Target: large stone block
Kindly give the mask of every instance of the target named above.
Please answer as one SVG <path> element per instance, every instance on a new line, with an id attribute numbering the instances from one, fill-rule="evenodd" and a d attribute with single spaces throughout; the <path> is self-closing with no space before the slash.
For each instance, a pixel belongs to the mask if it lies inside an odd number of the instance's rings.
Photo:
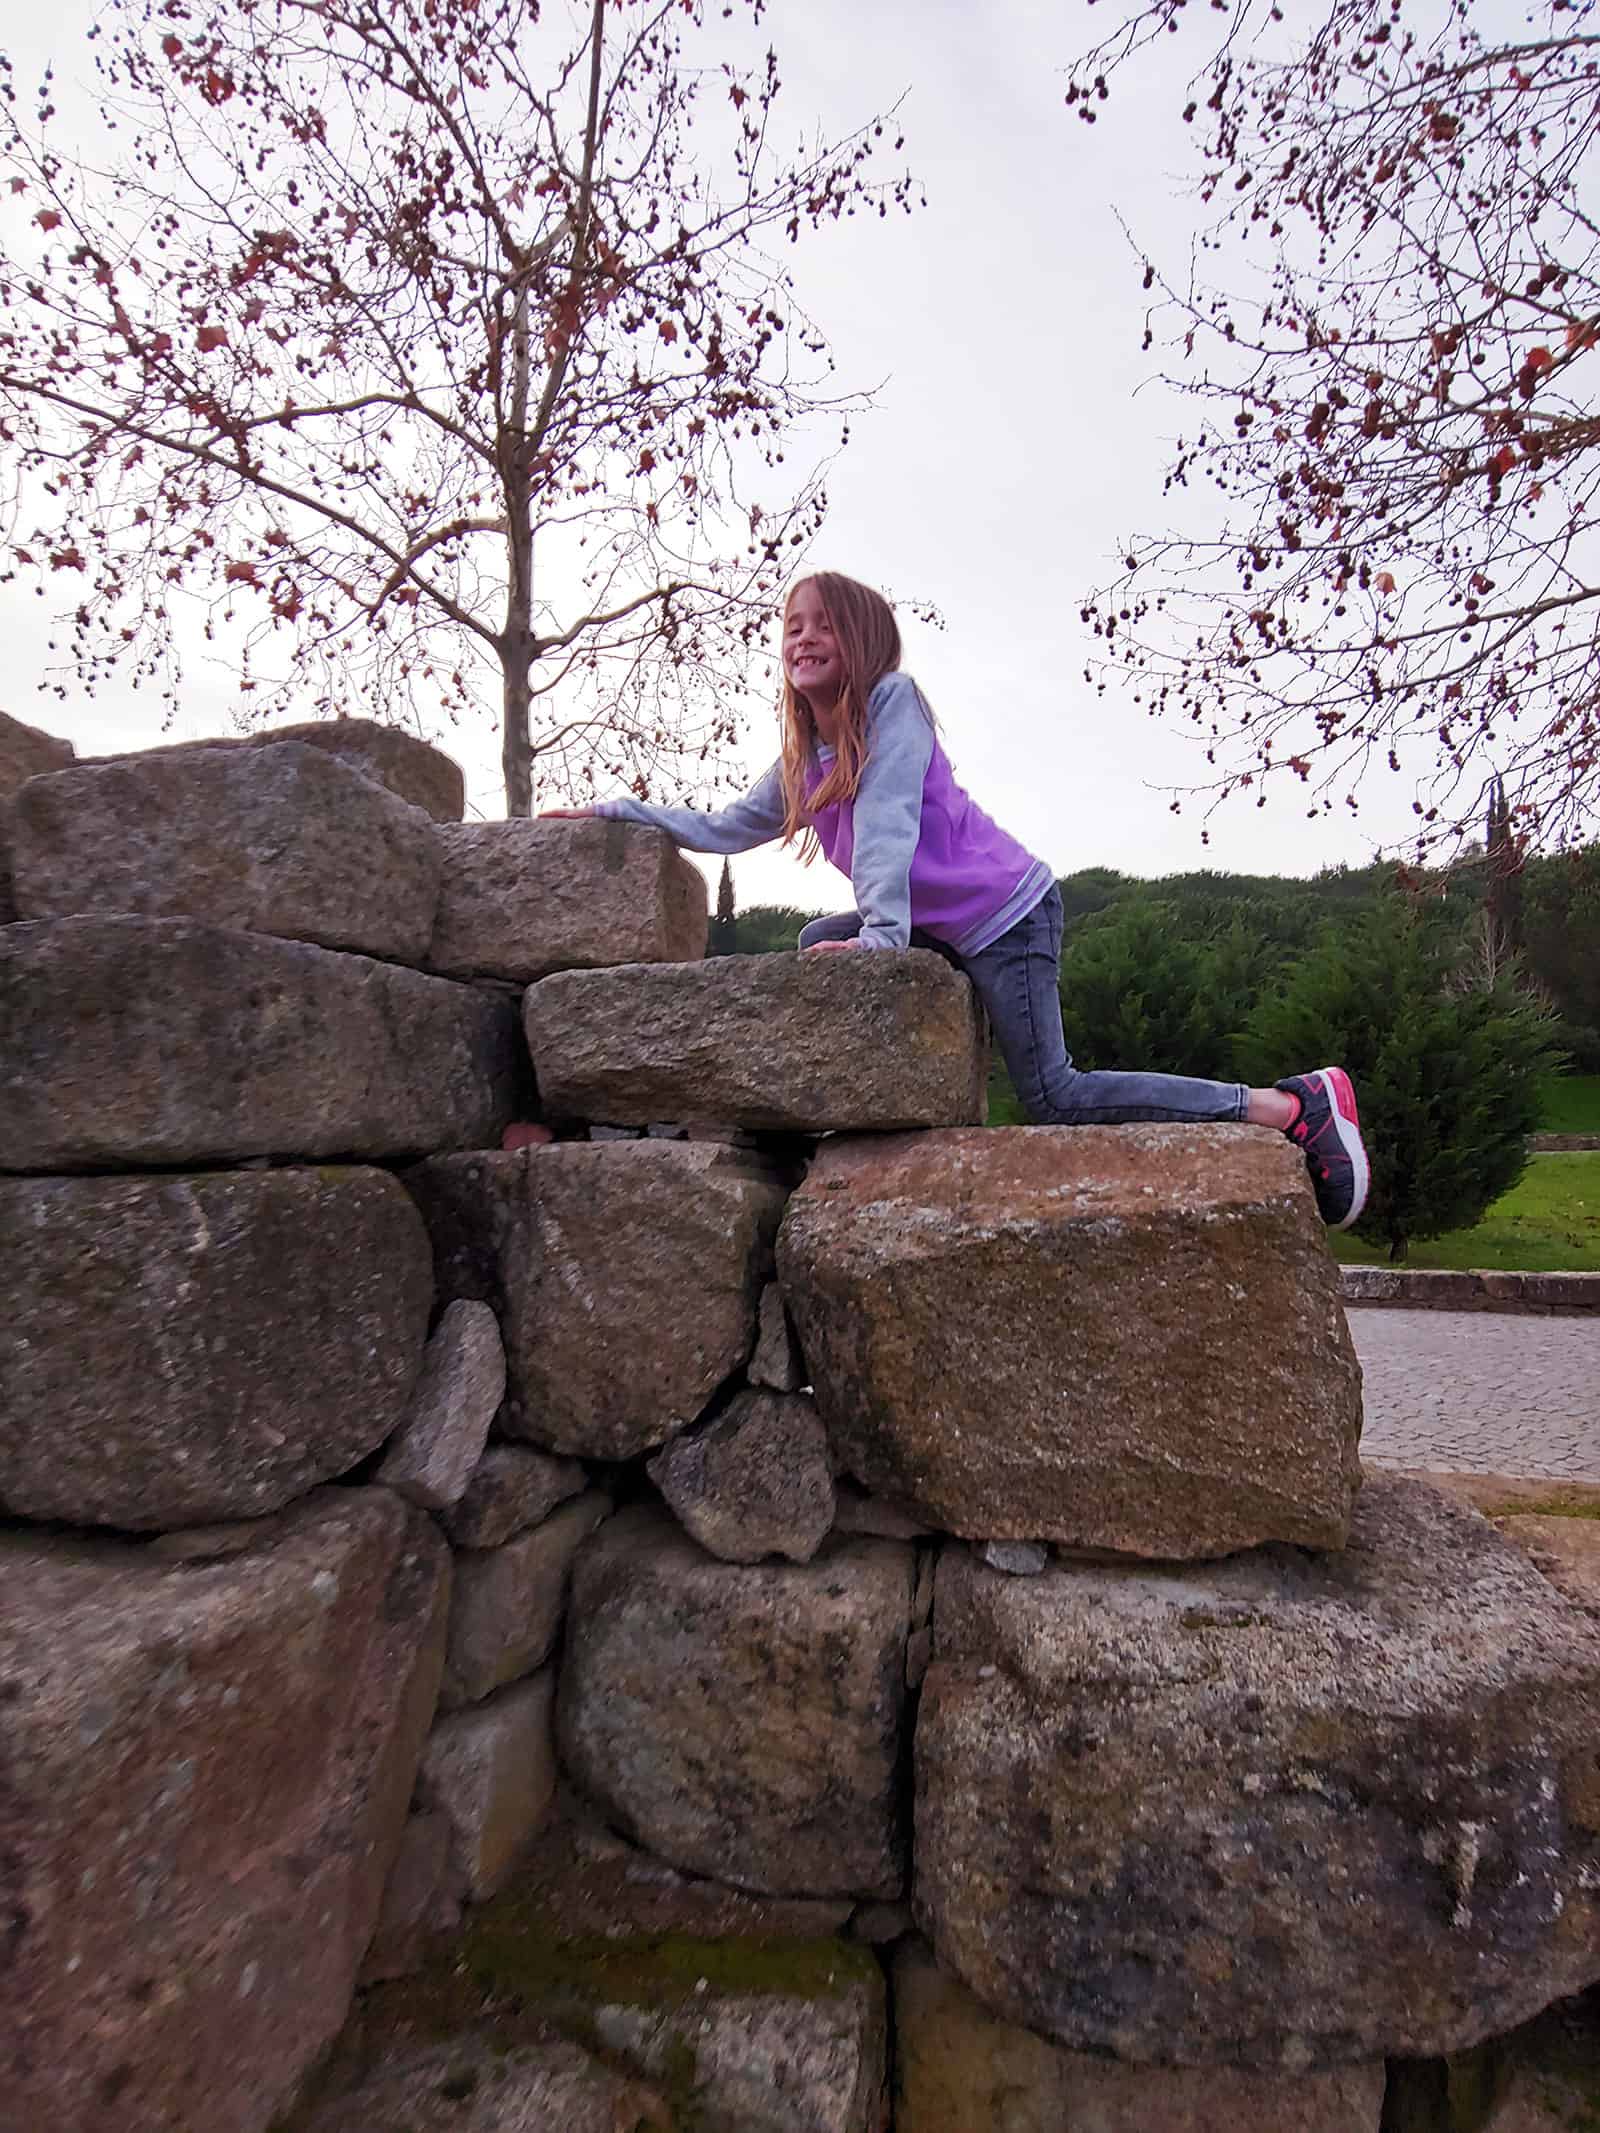
<path id="1" fill-rule="evenodd" d="M 1386 2088 L 1383 2062 L 1287 2076 L 1232 2068 L 1158 2068 L 1128 2065 L 1063 2048 L 992 2015 L 958 1982 L 937 1967 L 925 1943 L 909 1937 L 897 1947 L 892 1970 L 896 2040 L 894 2133 L 1238 2133 L 1241 2126 L 1281 2133 L 1378 2133 Z"/>
<path id="2" fill-rule="evenodd" d="M 1510 2027 L 1600 1975 L 1600 1632 L 1484 1520 L 1415 1483 L 1374 1479 L 1361 1494 L 1347 1550 L 1319 1558 L 1278 1546 L 1204 1567 L 1075 1566 L 1020 1580 L 981 1569 L 966 1550 L 948 1549 L 938 1574 L 934 1660 L 923 1686 L 916 1743 L 916 1909 L 940 1956 L 993 2012 L 1065 2044 L 1140 2063 L 1306 2069 L 1452 2051 Z"/>
<path id="3" fill-rule="evenodd" d="M 500 1430 L 557 1451 L 593 1458 L 628 1458 L 657 1445 L 698 1417 L 714 1391 L 749 1355 L 786 1189 L 776 1172 L 754 1156 L 715 1143 L 570 1143 L 521 1151 L 445 1157 L 419 1164 L 405 1175 L 433 1237 L 440 1292 L 493 1303 L 505 1341 L 509 1381 Z"/>
<path id="4" fill-rule="evenodd" d="M 859 1130 L 962 1125 L 984 1117 L 987 1065 L 983 1020 L 969 981 L 933 952 L 727 957 L 688 967 L 562 973 L 529 989 L 524 1022 L 547 1113 L 635 1126 L 667 1120 L 798 1131 Z"/>
<path id="5" fill-rule="evenodd" d="M 14 925 L 0 932 L 0 1170 L 63 1171 L 244 1160 L 255 1156 L 395 1158 L 449 1148 L 494 1145 L 526 1096 L 526 1063 L 512 1001 L 373 960 L 185 920 L 85 919 Z"/>
<path id="6" fill-rule="evenodd" d="M 790 1202 L 778 1243 L 779 1276 L 839 1466 L 946 1532 L 989 1539 L 1041 1539 L 1156 1558 L 1214 1556 L 1272 1539 L 1336 1548 L 1343 1541 L 1359 1479 L 1360 1373 L 1300 1155 L 1277 1134 L 1231 1126 L 1137 1126 L 951 1132 L 826 1144 Z"/>
<path id="7" fill-rule="evenodd" d="M 455 978 L 485 975 L 527 983 L 554 972 L 619 964 L 697 962 L 704 956 L 708 926 L 705 880 L 661 831 L 596 818 L 584 821 L 530 820 L 477 823 L 439 832 L 443 867 L 429 967 Z"/>
<path id="8" fill-rule="evenodd" d="M 857 1540 L 829 1543 L 810 1564 L 735 1565 L 713 1560 L 666 1517 L 642 1507 L 610 1521 L 576 1558 L 557 1724 L 563 1764 L 616 1826 L 676 1865 L 744 1887 L 777 1894 L 893 1896 L 902 1890 L 906 1839 L 899 1773 L 906 1706 L 904 1663 L 914 1581 L 912 1550 L 903 1543 Z"/>
<path id="9" fill-rule="evenodd" d="M 512 2039 L 499 2040 L 468 2028 L 442 2042 L 399 2042 L 295 2122 L 295 2133 L 464 2133 L 675 2133 L 677 2124 L 662 2098 L 568 2039 L 529 2023 Z"/>
<path id="10" fill-rule="evenodd" d="M 0 1705 L 5 1712 L 4 1840 L 8 1937 L 0 2031 L 0 2091 L 7 2125 L 127 2133 L 260 2133 L 341 2025 L 401 1831 L 439 1675 L 449 1553 L 424 1516 L 385 1491 L 324 1491 L 256 1529 L 249 1548 L 222 1561 L 161 1564 L 142 1547 L 0 1533 Z"/>
<path id="11" fill-rule="evenodd" d="M 465 807 L 465 780 L 460 766 L 441 750 L 396 727 L 358 718 L 297 723 L 248 737 L 244 745 L 260 748 L 295 742 L 317 748 L 373 780 L 441 824 L 459 823 Z"/>
<path id="12" fill-rule="evenodd" d="M 296 741 L 322 750 L 442 823 L 460 822 L 465 808 L 465 782 L 461 767 L 439 749 L 400 728 L 354 717 L 288 724 L 245 735 L 230 735 L 89 759 L 93 761 L 141 761 L 190 754 L 209 749 L 259 749 Z"/>
<path id="13" fill-rule="evenodd" d="M 28 780 L 69 766 L 75 761 L 74 745 L 0 711 L 0 800 L 9 797 Z"/>
<path id="14" fill-rule="evenodd" d="M 57 738 L 0 712 L 0 924 L 10 923 L 17 917 L 12 885 L 7 801 L 30 778 L 66 767 L 76 759 L 72 743 Z"/>
<path id="15" fill-rule="evenodd" d="M 32 780 L 15 798 L 10 817 L 15 901 L 24 920 L 107 914 L 190 919 L 411 962 L 422 960 L 431 935 L 441 864 L 433 825 L 426 816 L 320 748 L 289 742 L 265 748 L 180 751 L 80 765 Z"/>
<path id="16" fill-rule="evenodd" d="M 123 1178 L 0 1179 L 0 1503 L 11 1515 L 147 1530 L 261 1515 L 354 1466 L 399 1424 L 419 1370 L 433 1286 L 426 1234 L 396 1181 L 375 1170 L 287 1170 Z"/>

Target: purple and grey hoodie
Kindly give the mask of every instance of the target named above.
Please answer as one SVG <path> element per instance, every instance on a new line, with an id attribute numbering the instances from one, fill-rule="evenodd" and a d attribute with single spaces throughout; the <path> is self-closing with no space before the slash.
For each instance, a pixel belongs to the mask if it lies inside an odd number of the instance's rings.
<path id="1" fill-rule="evenodd" d="M 861 946 L 903 949 L 914 925 L 946 943 L 960 956 L 973 956 L 1014 926 L 1054 885 L 1051 871 L 982 812 L 956 782 L 926 705 L 910 676 L 896 672 L 881 677 L 868 698 L 866 760 L 856 797 L 806 816 L 828 860 L 849 877 L 862 922 Z M 785 821 L 780 764 L 774 764 L 743 796 L 717 812 L 651 805 L 626 798 L 601 802 L 595 812 L 663 829 L 683 848 L 717 855 L 746 851 L 780 836 Z M 816 791 L 832 761 L 832 751 L 819 748 L 807 769 L 806 793 Z"/>

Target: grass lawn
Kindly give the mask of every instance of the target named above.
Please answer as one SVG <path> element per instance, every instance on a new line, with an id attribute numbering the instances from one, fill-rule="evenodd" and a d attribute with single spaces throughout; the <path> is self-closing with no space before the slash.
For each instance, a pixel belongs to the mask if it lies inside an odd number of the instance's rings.
<path id="1" fill-rule="evenodd" d="M 1600 1075 L 1572 1075 L 1550 1079 L 1544 1086 L 1539 1131 L 1576 1134 L 1600 1133 Z"/>
<path id="2" fill-rule="evenodd" d="M 1600 1152 L 1535 1155 L 1521 1181 L 1473 1227 L 1413 1245 L 1404 1266 L 1414 1269 L 1486 1269 L 1506 1271 L 1600 1271 Z M 1342 1235 L 1330 1239 L 1337 1259 L 1352 1264 L 1389 1264 L 1385 1250 Z"/>

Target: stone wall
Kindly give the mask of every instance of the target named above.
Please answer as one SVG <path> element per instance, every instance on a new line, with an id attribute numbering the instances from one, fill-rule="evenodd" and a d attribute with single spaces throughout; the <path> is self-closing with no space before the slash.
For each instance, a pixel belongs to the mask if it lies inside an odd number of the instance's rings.
<path id="1" fill-rule="evenodd" d="M 1345 1304 L 1420 1309 L 1483 1311 L 1522 1316 L 1570 1316 L 1600 1311 L 1600 1273 L 1549 1273 L 1491 1270 L 1437 1270 L 1347 1265 L 1340 1268 L 1342 1297 Z"/>
<path id="2" fill-rule="evenodd" d="M 765 2133 L 1028 2133 L 1031 2128 L 1442 2130 L 1470 2072 L 1494 2124 L 1538 2133 L 1581 2090 L 1600 1968 L 1600 1571 L 1559 1520 L 1517 1518 L 1515 1537 L 1422 1482 L 1361 1480 L 1359 1372 L 1308 1185 L 1288 1145 L 1253 1128 L 981 1130 L 984 1036 L 966 981 L 931 955 L 704 961 L 702 883 L 659 834 L 600 821 L 460 825 L 383 782 L 384 754 L 301 733 L 267 743 L 42 769 L 4 805 L 17 920 L 0 928 L 0 1834 L 11 1936 L 0 1976 L 0 2088 L 20 2123 L 119 2133 L 670 2127 Z M 450 777 L 406 754 L 412 794 L 449 794 Z"/>

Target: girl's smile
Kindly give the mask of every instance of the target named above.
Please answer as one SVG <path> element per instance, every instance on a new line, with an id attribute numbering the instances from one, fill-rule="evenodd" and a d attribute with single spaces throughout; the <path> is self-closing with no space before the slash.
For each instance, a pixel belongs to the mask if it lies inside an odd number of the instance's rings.
<path id="1" fill-rule="evenodd" d="M 843 659 L 818 591 L 812 583 L 804 583 L 794 591 L 785 614 L 783 654 L 786 673 L 793 688 L 804 695 L 813 712 L 833 707 L 846 680 Z"/>

